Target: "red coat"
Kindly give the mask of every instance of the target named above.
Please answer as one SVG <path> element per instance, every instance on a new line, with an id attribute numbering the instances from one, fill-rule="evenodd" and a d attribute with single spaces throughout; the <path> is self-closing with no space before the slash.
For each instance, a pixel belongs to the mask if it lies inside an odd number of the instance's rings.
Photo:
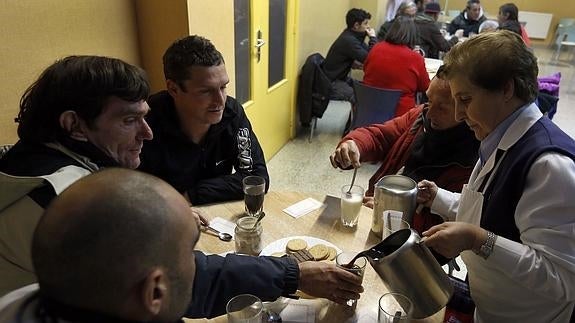
<path id="1" fill-rule="evenodd" d="M 383 41 L 376 44 L 370 51 L 364 63 L 364 75 L 363 82 L 368 85 L 381 88 L 402 90 L 402 95 L 398 103 L 395 116 L 400 116 L 416 105 L 415 97 L 417 92 L 425 92 L 430 84 L 429 76 L 425 67 L 424 58 L 419 54 L 413 51 L 408 47 L 404 45 L 396 45 Z"/>
<path id="2" fill-rule="evenodd" d="M 402 116 L 388 121 L 382 124 L 376 124 L 353 130 L 344 137 L 341 141 L 354 140 L 359 149 L 361 162 L 381 161 L 383 163 L 369 181 L 369 185 L 366 195 L 373 196 L 375 183 L 382 177 L 386 175 L 396 174 L 404 165 L 411 151 L 412 144 L 417 135 L 423 131 L 423 126 L 420 121 L 418 125 L 414 125 L 423 111 L 421 105 L 410 110 Z M 434 178 L 426 178 L 433 181 L 440 187 L 455 192 L 461 192 L 462 186 L 467 183 L 474 166 L 465 167 L 455 163 L 443 167 L 444 171 Z M 429 212 L 429 208 L 424 208 L 421 213 L 414 216 L 413 228 L 421 232 L 436 224 L 443 222 L 442 218 Z M 475 149 L 472 153 L 478 153 Z"/>

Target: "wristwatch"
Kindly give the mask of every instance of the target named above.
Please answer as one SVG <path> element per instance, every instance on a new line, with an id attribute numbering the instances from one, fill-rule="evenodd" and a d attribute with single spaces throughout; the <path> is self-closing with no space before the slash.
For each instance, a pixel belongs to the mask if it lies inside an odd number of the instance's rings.
<path id="1" fill-rule="evenodd" d="M 485 259 L 489 257 L 493 250 L 497 236 L 493 232 L 489 231 L 487 231 L 487 238 L 484 244 L 482 244 L 478 250 L 473 250 L 475 253 Z"/>

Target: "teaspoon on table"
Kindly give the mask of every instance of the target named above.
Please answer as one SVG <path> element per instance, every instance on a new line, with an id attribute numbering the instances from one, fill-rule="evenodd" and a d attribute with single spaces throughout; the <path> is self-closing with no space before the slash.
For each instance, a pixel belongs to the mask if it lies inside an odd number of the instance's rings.
<path id="1" fill-rule="evenodd" d="M 211 231 L 217 234 L 219 239 L 227 242 L 232 240 L 232 236 L 230 234 L 223 232 L 221 232 L 214 228 L 208 225 L 209 226 L 205 226 L 206 229 Z"/>

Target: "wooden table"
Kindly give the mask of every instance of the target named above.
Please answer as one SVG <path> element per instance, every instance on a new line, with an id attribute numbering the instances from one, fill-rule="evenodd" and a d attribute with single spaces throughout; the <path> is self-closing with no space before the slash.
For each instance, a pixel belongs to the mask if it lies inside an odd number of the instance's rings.
<path id="1" fill-rule="evenodd" d="M 372 210 L 362 205 L 357 228 L 351 229 L 342 226 L 340 220 L 340 199 L 337 197 L 315 194 L 292 192 L 268 192 L 265 197 L 264 206 L 266 218 L 262 221 L 264 246 L 278 239 L 293 236 L 311 236 L 326 240 L 334 244 L 344 251 L 358 252 L 368 248 L 378 243 L 380 239 L 370 232 L 372 217 Z M 367 264 L 364 276 L 363 285 L 365 290 L 358 302 L 356 312 L 349 311 L 346 307 L 334 303 L 325 299 L 289 300 L 289 302 L 295 302 L 314 306 L 316 310 L 316 322 L 355 322 L 359 319 L 363 322 L 377 322 L 378 301 L 381 295 L 388 291 L 371 266 Z M 218 204 L 199 207 L 208 219 L 219 217 L 235 222 L 237 218 L 244 216 L 244 201 L 234 201 Z M 283 212 L 283 209 L 308 197 L 312 197 L 324 203 L 324 207 L 296 219 Z M 195 249 L 210 253 L 222 253 L 234 250 L 234 242 L 222 242 L 215 236 L 208 233 L 202 235 Z M 441 322 L 443 315 L 442 311 L 424 321 L 429 322 Z"/>

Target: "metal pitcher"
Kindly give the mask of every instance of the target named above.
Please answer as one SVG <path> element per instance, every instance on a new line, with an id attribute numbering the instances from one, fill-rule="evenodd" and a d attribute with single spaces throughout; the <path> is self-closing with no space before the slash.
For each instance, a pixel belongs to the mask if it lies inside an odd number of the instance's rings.
<path id="1" fill-rule="evenodd" d="M 416 209 L 417 185 L 415 181 L 408 177 L 401 175 L 389 175 L 381 178 L 376 184 L 374 188 L 374 205 L 371 231 L 377 236 L 381 237 L 383 228 L 383 212 L 390 210 L 402 213 L 402 219 L 412 225 L 412 220 Z"/>
<path id="2" fill-rule="evenodd" d="M 422 243 L 419 235 L 414 229 L 403 229 L 394 233 L 377 245 L 364 253 L 369 262 L 387 287 L 389 291 L 403 294 L 411 300 L 414 307 L 412 315 L 414 319 L 420 319 L 428 317 L 438 312 L 447 304 L 453 292 L 453 286 L 448 277 L 432 254 L 429 248 Z"/>

